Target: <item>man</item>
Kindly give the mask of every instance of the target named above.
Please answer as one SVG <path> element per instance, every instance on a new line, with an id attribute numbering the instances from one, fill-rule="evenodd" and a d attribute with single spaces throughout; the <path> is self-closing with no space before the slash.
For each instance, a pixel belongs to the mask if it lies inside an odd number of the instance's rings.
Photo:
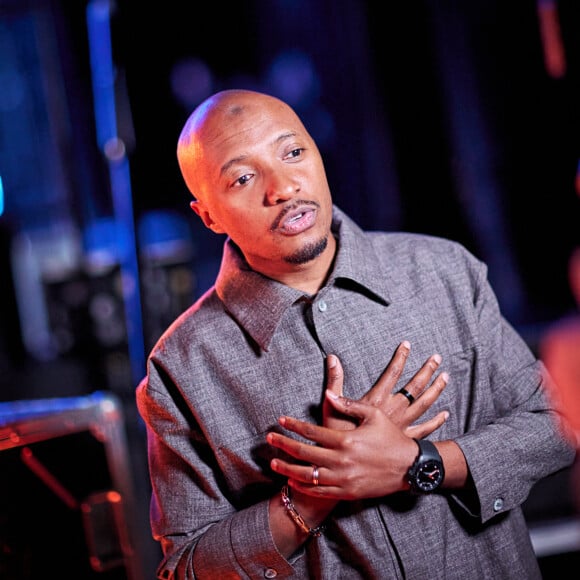
<path id="1" fill-rule="evenodd" d="M 158 578 L 494 578 L 541 578 L 520 506 L 536 481 L 572 463 L 574 451 L 561 435 L 562 420 L 544 396 L 541 365 L 503 317 L 486 278 L 486 267 L 455 242 L 405 233 L 365 233 L 333 204 L 320 152 L 291 107 L 267 94 L 234 90 L 211 96 L 192 113 L 180 135 L 177 153 L 183 177 L 194 198 L 191 208 L 213 232 L 228 235 L 216 284 L 169 328 L 150 354 L 147 375 L 137 390 L 138 407 L 147 427 L 152 488 L 151 527 L 164 552 Z"/>

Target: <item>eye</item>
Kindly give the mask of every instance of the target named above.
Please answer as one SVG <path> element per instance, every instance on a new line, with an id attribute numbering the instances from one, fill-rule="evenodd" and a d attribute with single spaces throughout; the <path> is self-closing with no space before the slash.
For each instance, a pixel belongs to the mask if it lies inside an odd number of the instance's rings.
<path id="1" fill-rule="evenodd" d="M 285 159 L 292 159 L 297 158 L 301 156 L 304 150 L 304 148 L 295 148 L 290 151 L 285 157 Z"/>
<path id="2" fill-rule="evenodd" d="M 251 174 L 245 174 L 235 180 L 233 184 L 234 186 L 239 185 L 244 185 L 246 184 L 252 179 L 253 175 Z"/>

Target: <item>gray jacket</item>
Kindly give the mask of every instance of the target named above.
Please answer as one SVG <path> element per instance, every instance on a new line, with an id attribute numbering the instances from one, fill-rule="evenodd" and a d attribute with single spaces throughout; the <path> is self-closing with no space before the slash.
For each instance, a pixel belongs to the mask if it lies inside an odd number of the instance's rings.
<path id="1" fill-rule="evenodd" d="M 336 207 L 333 226 L 339 247 L 334 270 L 325 287 L 313 298 L 251 271 L 233 243 L 227 240 L 217 283 L 165 332 L 149 357 L 148 374 L 137 390 L 137 405 L 147 427 L 152 487 L 151 523 L 154 537 L 160 541 L 165 555 L 158 578 L 317 578 L 330 580 L 362 578 L 455 579 L 532 579 L 541 577 L 520 506 L 537 480 L 572 463 L 575 451 L 558 435 L 557 416 L 543 396 L 541 366 L 525 343 L 502 316 L 486 275 L 486 266 L 455 242 L 416 234 L 364 232 Z M 335 353 L 345 368 L 345 396 L 359 398 L 376 382 L 399 343 L 406 338 L 412 344 L 401 387 L 433 352 L 442 354 L 441 370 L 449 372 L 450 382 L 426 418 L 445 408 L 451 412 L 448 421 L 429 438 L 456 440 L 467 460 L 472 480 L 471 491 L 458 494 L 445 492 L 418 497 L 402 493 L 374 500 L 341 503 L 333 513 L 321 538 L 311 538 L 289 562 L 278 553 L 269 530 L 268 500 L 284 483 L 268 466 L 276 451 L 264 442 L 267 432 L 277 428 L 278 416 L 289 415 L 317 422 L 325 383 L 325 354 Z"/>

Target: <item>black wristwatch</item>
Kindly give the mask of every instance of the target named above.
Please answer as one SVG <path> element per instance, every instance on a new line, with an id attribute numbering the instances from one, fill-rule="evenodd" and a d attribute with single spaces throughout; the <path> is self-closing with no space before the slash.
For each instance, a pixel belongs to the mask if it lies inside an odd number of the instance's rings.
<path id="1" fill-rule="evenodd" d="M 417 457 L 408 472 L 408 481 L 413 492 L 420 493 L 427 493 L 432 492 L 440 486 L 444 478 L 444 468 L 441 456 L 432 442 L 424 439 L 414 439 L 419 447 L 419 452 Z"/>

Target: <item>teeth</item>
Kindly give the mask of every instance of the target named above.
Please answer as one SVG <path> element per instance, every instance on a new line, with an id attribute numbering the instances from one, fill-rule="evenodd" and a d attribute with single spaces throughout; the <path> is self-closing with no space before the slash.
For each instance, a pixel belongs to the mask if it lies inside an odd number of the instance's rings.
<path id="1" fill-rule="evenodd" d="M 292 223 L 300 219 L 303 215 L 304 214 L 300 213 L 289 220 L 289 223 Z"/>

